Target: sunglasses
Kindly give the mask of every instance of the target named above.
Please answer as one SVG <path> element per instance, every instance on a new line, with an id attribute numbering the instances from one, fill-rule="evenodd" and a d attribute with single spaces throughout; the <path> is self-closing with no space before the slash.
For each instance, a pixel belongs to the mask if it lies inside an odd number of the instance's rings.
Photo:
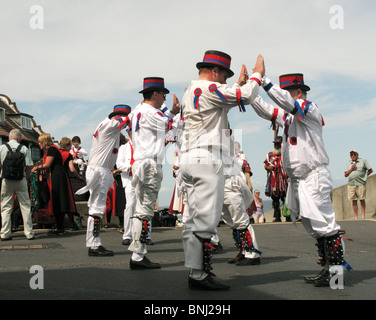
<path id="1" fill-rule="evenodd" d="M 161 92 L 157 92 L 157 93 L 162 95 L 164 98 L 165 100 L 166 98 L 166 94 L 165 94 Z"/>

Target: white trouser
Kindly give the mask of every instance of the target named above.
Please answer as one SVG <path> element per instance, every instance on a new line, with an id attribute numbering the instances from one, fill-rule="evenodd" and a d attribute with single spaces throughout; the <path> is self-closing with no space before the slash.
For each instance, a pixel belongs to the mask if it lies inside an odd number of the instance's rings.
<path id="1" fill-rule="evenodd" d="M 182 216 L 182 222 L 185 223 L 188 216 L 189 211 L 188 208 L 189 208 L 187 198 L 187 191 L 183 180 L 180 173 L 180 170 L 177 171 L 176 180 L 176 184 L 177 194 L 178 196 L 182 196 L 183 199 L 182 200 L 183 206 L 184 208 Z"/>
<path id="2" fill-rule="evenodd" d="M 125 188 L 126 206 L 124 212 L 124 228 L 123 239 L 132 239 L 131 230 L 132 232 L 132 223 L 133 219 L 132 218 L 135 211 L 136 203 L 136 193 L 134 188 L 130 182 L 129 181 L 127 185 Z"/>
<path id="3" fill-rule="evenodd" d="M 323 166 L 309 172 L 299 179 L 291 178 L 289 179 L 286 203 L 287 208 L 290 210 L 293 221 L 295 221 L 297 216 L 300 214 L 303 225 L 308 233 L 315 238 L 319 238 L 325 236 L 330 236 L 336 234 L 340 228 L 335 219 L 335 214 L 330 195 L 332 188 L 332 182 L 329 170 L 324 166 Z"/>
<path id="4" fill-rule="evenodd" d="M 224 223 L 233 229 L 237 229 L 240 230 L 248 228 L 250 232 L 253 245 L 255 249 L 259 250 L 256 239 L 255 233 L 252 226 L 250 224 L 249 217 L 246 211 L 246 207 L 244 199 L 244 193 L 249 193 L 247 196 L 247 205 L 249 201 L 253 202 L 253 197 L 248 187 L 245 182 L 241 176 L 232 176 L 225 179 L 224 198 L 223 208 L 222 215 L 222 219 Z M 255 252 L 243 252 L 246 258 L 256 258 L 260 256 L 260 254 Z"/>
<path id="5" fill-rule="evenodd" d="M 92 167 L 89 165 L 87 169 L 86 174 L 87 185 L 83 188 L 77 191 L 76 194 L 80 194 L 86 192 L 87 190 L 91 193 L 88 201 L 89 213 L 87 224 L 86 243 L 86 247 L 95 248 L 102 245 L 101 237 L 93 237 L 94 223 L 94 218 L 91 216 L 99 216 L 102 220 L 106 208 L 106 204 L 107 194 L 109 189 L 112 185 L 114 180 L 110 169 L 105 168 L 101 167 Z"/>
<path id="6" fill-rule="evenodd" d="M 138 180 L 136 187 L 135 185 L 136 195 L 136 205 L 132 223 L 132 242 L 128 249 L 133 252 L 143 254 L 147 254 L 146 244 L 139 242 L 142 231 L 142 220 L 150 221 L 154 215 L 154 206 L 157 199 L 163 176 L 162 165 L 151 162 L 143 163 L 143 161 L 135 161 L 132 168 L 132 172 L 138 172 L 139 167 L 142 166 L 143 170 L 142 174 L 143 174 L 142 180 Z"/>
<path id="7" fill-rule="evenodd" d="M 185 266 L 189 268 L 198 269 L 203 269 L 203 245 L 195 235 L 196 233 L 200 238 L 209 239 L 216 233 L 216 228 L 218 224 L 222 210 L 224 195 L 224 179 L 222 161 L 208 150 L 201 150 L 199 155 L 195 149 L 183 154 L 180 165 L 180 170 L 187 192 L 188 208 L 189 212 L 185 223 L 185 227 L 182 233 L 182 237 L 185 255 Z"/>
<path id="8" fill-rule="evenodd" d="M 1 238 L 9 238 L 11 234 L 11 215 L 14 202 L 14 196 L 16 195 L 19 202 L 23 220 L 24 229 L 24 233 L 27 238 L 31 238 L 35 235 L 32 230 L 33 226 L 32 222 L 31 213 L 30 199 L 27 185 L 27 181 L 25 177 L 21 180 L 15 180 L 3 179 L 1 187 L 1 215 L 2 219 Z"/>
<path id="9" fill-rule="evenodd" d="M 132 238 L 133 215 L 135 211 L 137 201 L 136 200 L 136 193 L 135 188 L 130 184 L 132 183 L 128 183 L 125 189 L 126 205 L 124 212 L 124 225 L 123 240 L 127 239 L 131 240 Z M 149 226 L 149 232 L 147 238 L 150 239 L 151 237 L 151 231 L 152 227 L 151 222 L 150 220 L 148 224 Z"/>

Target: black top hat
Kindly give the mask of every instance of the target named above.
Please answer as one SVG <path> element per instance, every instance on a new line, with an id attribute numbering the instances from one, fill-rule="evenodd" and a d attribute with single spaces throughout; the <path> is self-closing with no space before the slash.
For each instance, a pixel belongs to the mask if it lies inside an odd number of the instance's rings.
<path id="1" fill-rule="evenodd" d="M 214 67 L 214 66 L 218 67 L 223 70 L 227 71 L 229 75 L 229 77 L 233 77 L 234 73 L 230 68 L 231 62 L 231 57 L 227 54 L 220 51 L 213 50 L 210 50 L 206 51 L 202 62 L 198 62 L 195 66 L 199 69 L 205 67 Z"/>
<path id="2" fill-rule="evenodd" d="M 145 77 L 143 83 L 143 90 L 142 90 L 138 93 L 143 93 L 153 91 L 159 91 L 168 94 L 170 91 L 164 87 L 164 79 L 160 77 Z"/>
<path id="3" fill-rule="evenodd" d="M 127 105 L 118 105 L 114 106 L 112 114 L 111 112 L 108 117 L 111 119 L 113 117 L 117 115 L 128 115 L 131 111 L 131 107 Z"/>
<path id="4" fill-rule="evenodd" d="M 304 74 L 298 73 L 294 73 L 292 74 L 285 74 L 280 76 L 279 78 L 280 84 L 280 88 L 288 90 L 291 89 L 295 89 L 300 88 L 305 91 L 309 91 L 310 87 L 304 84 L 303 75 Z"/>

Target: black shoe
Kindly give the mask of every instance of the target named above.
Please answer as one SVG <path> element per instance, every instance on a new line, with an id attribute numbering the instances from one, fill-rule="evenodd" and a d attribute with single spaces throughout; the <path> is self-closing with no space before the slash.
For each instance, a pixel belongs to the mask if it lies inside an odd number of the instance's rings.
<path id="1" fill-rule="evenodd" d="M 61 235 L 65 233 L 65 231 L 62 227 L 61 229 L 50 229 L 52 230 L 48 231 L 48 235 L 50 236 L 59 235 L 59 234 Z"/>
<path id="2" fill-rule="evenodd" d="M 159 269 L 161 268 L 160 264 L 151 262 L 145 255 L 144 258 L 140 261 L 135 261 L 131 259 L 130 260 L 130 268 L 134 270 L 137 269 Z"/>
<path id="3" fill-rule="evenodd" d="M 235 265 L 239 266 L 254 265 L 259 265 L 261 263 L 261 259 L 259 257 L 257 258 L 245 258 L 244 256 L 244 258 L 237 260 L 236 259 Z"/>
<path id="4" fill-rule="evenodd" d="M 315 287 L 329 287 L 330 285 L 331 274 L 330 273 L 328 270 L 325 270 L 325 271 L 320 278 L 316 279 L 313 283 Z"/>
<path id="5" fill-rule="evenodd" d="M 317 280 L 324 276 L 324 274 L 328 271 L 324 268 L 323 268 L 318 275 L 310 277 L 305 277 L 304 280 L 306 283 L 313 283 Z"/>
<path id="6" fill-rule="evenodd" d="M 122 241 L 122 245 L 130 245 L 131 241 L 130 239 L 125 239 Z"/>
<path id="7" fill-rule="evenodd" d="M 188 281 L 189 289 L 194 290 L 205 290 L 218 291 L 222 291 L 229 290 L 231 286 L 228 286 L 217 281 L 210 275 L 209 275 L 202 280 L 197 280 L 193 279 L 190 277 L 188 277 Z"/>
<path id="8" fill-rule="evenodd" d="M 245 259 L 245 256 L 240 252 L 239 252 L 236 257 L 228 260 L 227 263 L 232 264 L 236 264 L 238 260 Z"/>
<path id="9" fill-rule="evenodd" d="M 106 250 L 103 246 L 99 246 L 97 249 L 93 249 L 89 248 L 88 255 L 91 256 L 113 256 L 114 254 L 114 252 L 109 250 Z"/>
<path id="10" fill-rule="evenodd" d="M 214 245 L 212 246 L 216 249 L 212 249 L 212 253 L 215 254 L 220 252 L 223 251 L 223 247 L 219 241 L 217 245 L 212 244 Z"/>

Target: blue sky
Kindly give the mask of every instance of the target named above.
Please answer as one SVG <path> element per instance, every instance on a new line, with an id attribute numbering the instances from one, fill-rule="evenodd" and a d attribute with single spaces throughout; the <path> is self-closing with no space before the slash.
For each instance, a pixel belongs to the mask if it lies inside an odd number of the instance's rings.
<path id="1" fill-rule="evenodd" d="M 288 0 L 242 1 L 198 1 L 163 0 L 159 1 L 101 0 L 56 0 L 20 1 L 0 0 L 0 37 L 2 41 L 0 91 L 16 103 L 20 111 L 33 115 L 38 125 L 57 139 L 79 135 L 83 141 L 82 146 L 89 151 L 91 146 L 91 136 L 97 125 L 111 112 L 114 105 L 124 103 L 134 107 L 140 102 L 143 77 L 164 76 L 166 87 L 180 99 L 191 80 L 197 78 L 196 62 L 201 61 L 205 51 L 211 49 L 221 50 L 233 56 L 231 68 L 236 75 L 227 82 L 231 85 L 236 81 L 243 63 L 251 70 L 259 53 L 264 56 L 267 74 L 276 84 L 281 73 L 303 72 L 306 83 L 311 87 L 308 98 L 319 106 L 325 121 L 324 140 L 329 157 L 334 187 L 345 184 L 344 169 L 352 147 L 376 169 L 375 131 L 376 113 L 376 75 L 374 38 L 376 33 L 376 1 L 331 0 L 311 1 Z M 239 113 L 235 107 L 229 114 L 231 126 L 239 132 L 243 149 L 249 160 L 254 174 L 252 180 L 255 187 L 263 191 L 266 179 L 263 163 L 266 153 L 272 149 L 273 132 L 268 122 L 258 117 L 249 107 L 246 113 Z M 171 198 L 174 181 L 171 170 L 173 147 L 168 147 L 160 198 L 160 205 L 167 205 Z M 37 3 L 43 10 L 43 29 L 32 29 L 30 22 L 41 23 L 29 9 Z M 172 101 L 170 93 L 166 102 L 170 108 Z"/>

